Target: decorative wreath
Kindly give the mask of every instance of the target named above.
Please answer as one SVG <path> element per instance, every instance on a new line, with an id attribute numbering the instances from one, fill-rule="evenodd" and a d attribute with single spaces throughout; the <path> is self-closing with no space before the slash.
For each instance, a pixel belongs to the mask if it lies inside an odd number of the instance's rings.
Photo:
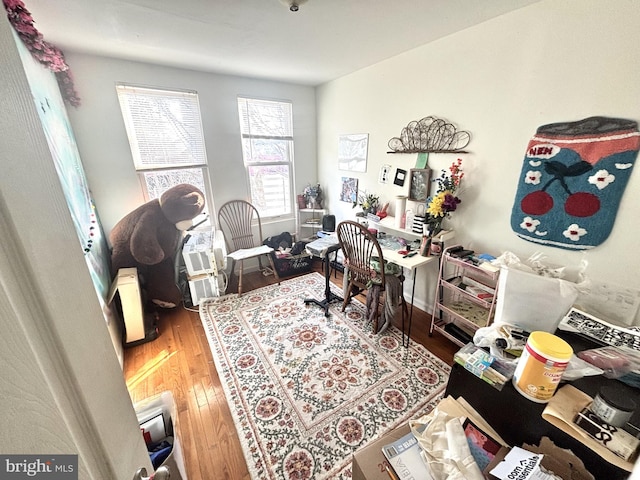
<path id="1" fill-rule="evenodd" d="M 388 145 L 391 150 L 396 153 L 442 152 L 458 152 L 463 153 L 463 149 L 470 143 L 470 136 L 469 132 L 463 131 L 458 131 L 454 125 L 442 119 L 430 116 L 417 121 L 410 122 L 402 131 L 400 137 L 395 137 L 389 140 Z"/>

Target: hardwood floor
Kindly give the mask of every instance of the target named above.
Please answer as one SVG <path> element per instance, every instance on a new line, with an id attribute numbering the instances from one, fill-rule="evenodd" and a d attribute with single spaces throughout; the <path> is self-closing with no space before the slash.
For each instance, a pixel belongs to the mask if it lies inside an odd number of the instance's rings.
<path id="1" fill-rule="evenodd" d="M 238 480 L 250 479 L 235 427 L 209 348 L 206 336 L 197 312 L 180 307 L 162 312 L 159 324 L 160 335 L 156 340 L 125 350 L 124 373 L 132 400 L 136 402 L 166 390 L 172 391 L 177 405 L 177 418 L 174 422 L 178 429 L 189 480 L 217 480 L 221 479 Z M 428 335 L 430 315 L 414 307 L 412 339 L 422 344 L 441 359 L 451 365 L 458 347 L 438 334 Z M 244 275 L 243 290 L 247 291 L 274 283 L 274 277 L 266 277 L 257 272 Z M 342 279 L 339 273 L 336 280 L 332 275 L 332 280 L 341 286 Z M 321 264 L 314 261 L 314 269 L 321 272 Z M 237 291 L 232 284 L 227 292 Z M 396 326 L 401 327 L 398 319 Z"/>

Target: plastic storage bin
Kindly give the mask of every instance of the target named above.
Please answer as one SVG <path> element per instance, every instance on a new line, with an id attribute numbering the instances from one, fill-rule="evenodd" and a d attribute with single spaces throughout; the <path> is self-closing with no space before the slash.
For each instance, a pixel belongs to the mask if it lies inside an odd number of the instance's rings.
<path id="1" fill-rule="evenodd" d="M 134 408 L 140 424 L 142 433 L 148 445 L 166 441 L 173 445 L 167 457 L 159 466 L 167 466 L 170 470 L 171 480 L 188 480 L 184 463 L 184 459 L 180 442 L 180 434 L 177 415 L 177 410 L 173 395 L 169 390 L 134 404 Z"/>

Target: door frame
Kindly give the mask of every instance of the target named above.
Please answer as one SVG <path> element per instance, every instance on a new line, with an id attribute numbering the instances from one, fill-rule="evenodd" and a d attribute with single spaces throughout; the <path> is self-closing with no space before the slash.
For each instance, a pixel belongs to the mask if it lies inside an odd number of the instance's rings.
<path id="1" fill-rule="evenodd" d="M 0 137 L 0 157 L 2 161 L 0 180 L 0 336 L 0 405 L 3 421 L 3 434 L 0 438 L 0 451 L 7 454 L 79 454 L 79 479 L 130 479 L 141 466 L 152 472 L 151 464 L 98 297 L 94 288 L 42 127 L 13 30 L 6 17 L 2 16 L 0 23 L 0 55 L 4 67 L 0 71 L 0 127 L 5 134 Z M 58 88 L 51 73 L 51 83 Z"/>

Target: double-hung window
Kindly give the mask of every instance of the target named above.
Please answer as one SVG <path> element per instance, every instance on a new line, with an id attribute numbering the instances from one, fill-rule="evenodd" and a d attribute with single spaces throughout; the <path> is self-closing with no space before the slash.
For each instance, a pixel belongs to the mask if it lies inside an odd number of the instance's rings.
<path id="1" fill-rule="evenodd" d="M 267 100 L 243 97 L 238 97 L 238 106 L 242 143 L 243 158 L 249 181 L 251 201 L 263 218 L 292 215 L 292 189 L 294 156 L 293 151 L 293 131 L 292 106 L 291 102 Z"/>
<path id="2" fill-rule="evenodd" d="M 208 185 L 207 163 L 198 97 L 196 91 L 169 90 L 122 84 L 117 84 L 116 88 L 131 149 L 135 168 L 139 175 L 146 200 L 158 198 L 168 189 L 180 183 L 186 183 L 196 186 L 206 195 L 207 211 L 213 211 Z"/>

